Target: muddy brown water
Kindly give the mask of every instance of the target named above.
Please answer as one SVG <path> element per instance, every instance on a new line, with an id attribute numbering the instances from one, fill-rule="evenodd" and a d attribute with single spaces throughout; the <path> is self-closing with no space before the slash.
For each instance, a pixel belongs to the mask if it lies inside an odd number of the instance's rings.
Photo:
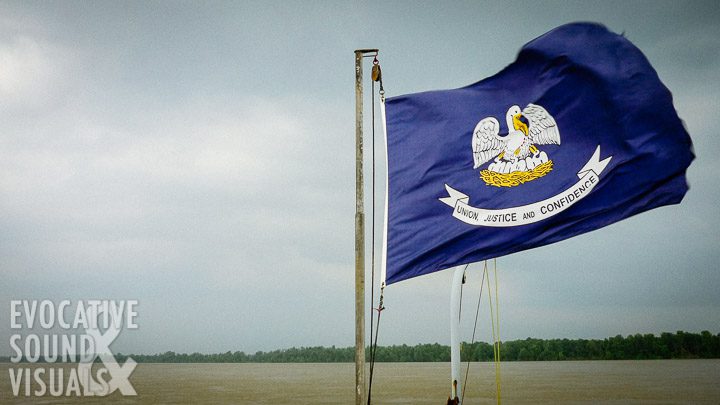
<path id="1" fill-rule="evenodd" d="M 16 404 L 34 403 L 41 404 L 80 403 L 155 404 L 354 404 L 354 365 L 346 363 L 336 364 L 139 364 L 130 379 L 137 393 L 136 397 L 123 397 L 117 392 L 103 398 L 51 397 L 25 397 L 23 385 L 17 397 L 13 395 L 9 369 L 27 366 L 3 363 L 0 379 L 0 404 Z M 508 362 L 501 365 L 501 397 L 504 404 L 720 404 L 720 360 L 659 360 L 655 361 L 577 361 L 555 362 Z M 372 397 L 375 404 L 445 404 L 449 389 L 449 365 L 444 363 L 378 363 L 376 367 Z M 465 404 L 493 404 L 497 402 L 493 363 L 472 363 L 465 395 Z M 39 386 L 31 385 L 32 391 Z"/>

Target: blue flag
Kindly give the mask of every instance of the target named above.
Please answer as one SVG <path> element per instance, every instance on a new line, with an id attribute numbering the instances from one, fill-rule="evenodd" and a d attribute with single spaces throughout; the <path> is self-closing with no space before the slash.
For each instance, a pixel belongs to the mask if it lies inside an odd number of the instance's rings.
<path id="1" fill-rule="evenodd" d="M 574 23 L 557 28 L 523 46 L 516 61 L 496 75 L 461 89 L 404 95 L 386 100 L 388 175 L 385 259 L 387 284 L 458 265 L 488 259 L 557 242 L 599 228 L 655 207 L 679 203 L 688 189 L 685 173 L 694 157 L 691 140 L 673 106 L 671 95 L 641 51 L 626 39 L 595 23 Z"/>

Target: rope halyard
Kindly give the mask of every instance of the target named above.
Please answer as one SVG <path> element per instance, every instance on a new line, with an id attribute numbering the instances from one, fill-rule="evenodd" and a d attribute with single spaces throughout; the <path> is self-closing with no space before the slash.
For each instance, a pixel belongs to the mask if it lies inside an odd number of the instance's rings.
<path id="1" fill-rule="evenodd" d="M 485 262 L 480 285 L 480 291 L 477 304 L 476 311 L 475 319 L 471 341 L 470 346 L 472 347 L 475 341 L 477 326 L 479 315 L 480 305 L 482 297 L 483 287 L 485 282 L 485 278 L 487 270 L 487 262 Z M 464 400 L 465 390 L 467 386 L 467 382 L 469 374 L 470 362 L 470 358 L 468 357 L 465 376 L 461 398 L 461 404 Z"/>
<path id="2" fill-rule="evenodd" d="M 371 168 L 372 172 L 372 209 L 371 264 L 371 313 L 370 336 L 371 340 L 369 374 L 367 404 L 371 405 L 372 386 L 378 339 L 381 313 L 383 308 L 385 282 L 381 280 L 379 303 L 377 308 L 373 308 L 374 298 L 375 274 L 375 195 L 376 188 L 375 175 L 375 81 L 379 82 L 379 94 L 382 102 L 384 102 L 384 92 L 379 62 L 375 53 L 373 62 L 373 66 L 371 75 L 372 89 L 372 164 Z M 374 311 L 378 311 L 376 327 L 374 319 Z M 373 332 L 375 333 L 373 340 Z"/>
<path id="3" fill-rule="evenodd" d="M 367 404 L 370 405 L 371 403 L 372 384 L 374 371 L 374 366 L 376 357 L 378 336 L 379 335 L 380 317 L 383 310 L 385 309 L 383 304 L 384 296 L 384 290 L 385 286 L 384 283 L 381 285 L 381 289 L 378 308 L 374 309 L 378 311 L 377 322 L 377 326 L 375 329 L 375 335 L 374 340 L 371 347 L 370 354 L 370 362 L 368 394 L 368 400 Z"/>
<path id="4" fill-rule="evenodd" d="M 372 306 L 374 302 L 375 276 L 375 81 L 373 77 L 371 81 L 371 115 L 372 119 L 371 132 L 372 159 L 371 172 L 371 241 L 371 281 L 370 285 L 371 291 L 370 304 L 371 308 L 370 337 L 372 340 L 374 324 L 374 313 L 372 310 Z M 373 62 L 374 64 L 377 60 L 377 53 Z M 372 359 L 372 346 L 371 348 L 371 361 Z M 368 397 L 368 404 L 370 403 Z"/>
<path id="5" fill-rule="evenodd" d="M 497 397 L 497 401 L 498 405 L 502 404 L 501 403 L 501 374 L 500 370 L 501 364 L 501 356 L 500 349 L 501 351 L 500 328 L 499 301 L 498 276 L 497 278 L 497 262 L 495 257 L 494 260 L 494 267 L 496 307 L 496 327 L 497 331 L 496 340 L 497 351 L 496 366 L 496 375 Z"/>
<path id="6" fill-rule="evenodd" d="M 500 376 L 500 350 L 499 327 L 498 291 L 497 276 L 497 270 L 496 259 L 494 268 L 495 272 L 495 311 L 493 311 L 493 302 L 489 277 L 489 273 L 486 281 L 490 306 L 491 319 L 493 339 L 493 347 L 495 371 L 496 387 L 496 394 L 497 404 L 501 405 Z M 485 270 L 487 273 L 487 268 Z"/>
<path id="7" fill-rule="evenodd" d="M 493 341 L 493 360 L 495 369 L 496 391 L 496 396 L 497 404 L 500 405 L 501 401 L 500 342 L 499 307 L 499 293 L 497 275 L 497 262 L 494 258 L 495 295 L 494 308 L 493 310 L 493 300 L 487 261 L 484 262 L 481 282 L 480 283 L 480 291 L 476 310 L 475 321 L 470 346 L 472 346 L 475 342 L 480 306 L 484 287 L 487 286 L 487 291 L 490 309 L 491 320 Z M 469 374 L 470 360 L 468 357 L 466 369 L 465 378 L 462 390 L 460 403 L 463 403 Z"/>

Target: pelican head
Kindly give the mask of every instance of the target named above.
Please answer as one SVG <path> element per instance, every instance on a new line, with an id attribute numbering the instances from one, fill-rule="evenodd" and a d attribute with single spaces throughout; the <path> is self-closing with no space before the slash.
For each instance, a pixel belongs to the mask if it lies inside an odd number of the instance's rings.
<path id="1" fill-rule="evenodd" d="M 513 131 L 518 129 L 515 125 L 515 117 L 519 115 L 522 115 L 522 111 L 518 105 L 512 105 L 508 110 L 506 114 L 506 121 L 508 129 L 508 132 L 513 132 Z"/>

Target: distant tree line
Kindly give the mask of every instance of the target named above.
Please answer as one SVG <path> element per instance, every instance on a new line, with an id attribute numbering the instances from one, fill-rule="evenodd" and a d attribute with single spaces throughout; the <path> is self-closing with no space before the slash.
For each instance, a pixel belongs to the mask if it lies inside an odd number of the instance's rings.
<path id="1" fill-rule="evenodd" d="M 602 340 L 590 339 L 552 339 L 546 340 L 528 338 L 524 340 L 509 341 L 501 343 L 501 357 L 503 361 L 541 361 L 564 360 L 624 360 L 720 358 L 720 334 L 713 335 L 706 330 L 698 334 L 679 331 L 674 334 L 670 333 L 662 333 L 659 337 L 652 334 L 637 334 L 624 337 L 620 335 Z M 493 359 L 492 345 L 485 343 L 476 343 L 464 347 L 465 356 L 464 360 L 479 361 L 488 361 Z"/>
<path id="2" fill-rule="evenodd" d="M 675 333 L 663 333 L 658 336 L 651 334 L 637 334 L 624 337 L 620 335 L 604 339 L 528 339 L 501 342 L 501 361 L 603 360 L 687 359 L 720 358 L 720 334 L 714 335 L 707 331 L 692 333 L 679 331 Z M 149 355 L 131 355 L 117 354 L 116 358 L 123 363 L 129 356 L 139 363 L 299 363 L 354 362 L 354 347 L 337 348 L 333 347 L 308 347 L 294 348 L 249 354 L 239 351 L 214 354 L 193 353 L 189 354 L 171 352 Z M 432 344 L 381 346 L 377 348 L 376 362 L 446 362 L 450 360 L 450 347 L 436 343 Z M 462 344 L 461 356 L 463 361 L 493 361 L 493 345 L 483 342 Z M 0 362 L 9 362 L 9 357 L 0 357 Z"/>
<path id="3" fill-rule="evenodd" d="M 705 358 L 720 358 L 720 334 L 714 335 L 707 331 L 692 333 L 680 331 L 674 333 L 663 333 L 658 336 L 651 334 L 637 334 L 624 337 L 620 335 L 604 339 L 529 339 L 501 342 L 501 360 L 506 361 L 596 360 L 688 359 Z M 130 355 L 136 362 L 165 362 L 170 363 L 201 362 L 216 363 L 233 362 L 284 363 L 305 362 L 309 363 L 328 362 L 354 362 L 354 347 L 337 348 L 333 347 L 304 347 L 249 354 L 242 352 L 229 352 L 218 354 L 180 354 L 169 352 L 153 355 Z M 450 346 L 434 344 L 379 346 L 376 353 L 376 362 L 446 362 L 450 360 Z M 463 361 L 493 361 L 493 345 L 483 342 L 462 344 L 461 356 Z"/>

